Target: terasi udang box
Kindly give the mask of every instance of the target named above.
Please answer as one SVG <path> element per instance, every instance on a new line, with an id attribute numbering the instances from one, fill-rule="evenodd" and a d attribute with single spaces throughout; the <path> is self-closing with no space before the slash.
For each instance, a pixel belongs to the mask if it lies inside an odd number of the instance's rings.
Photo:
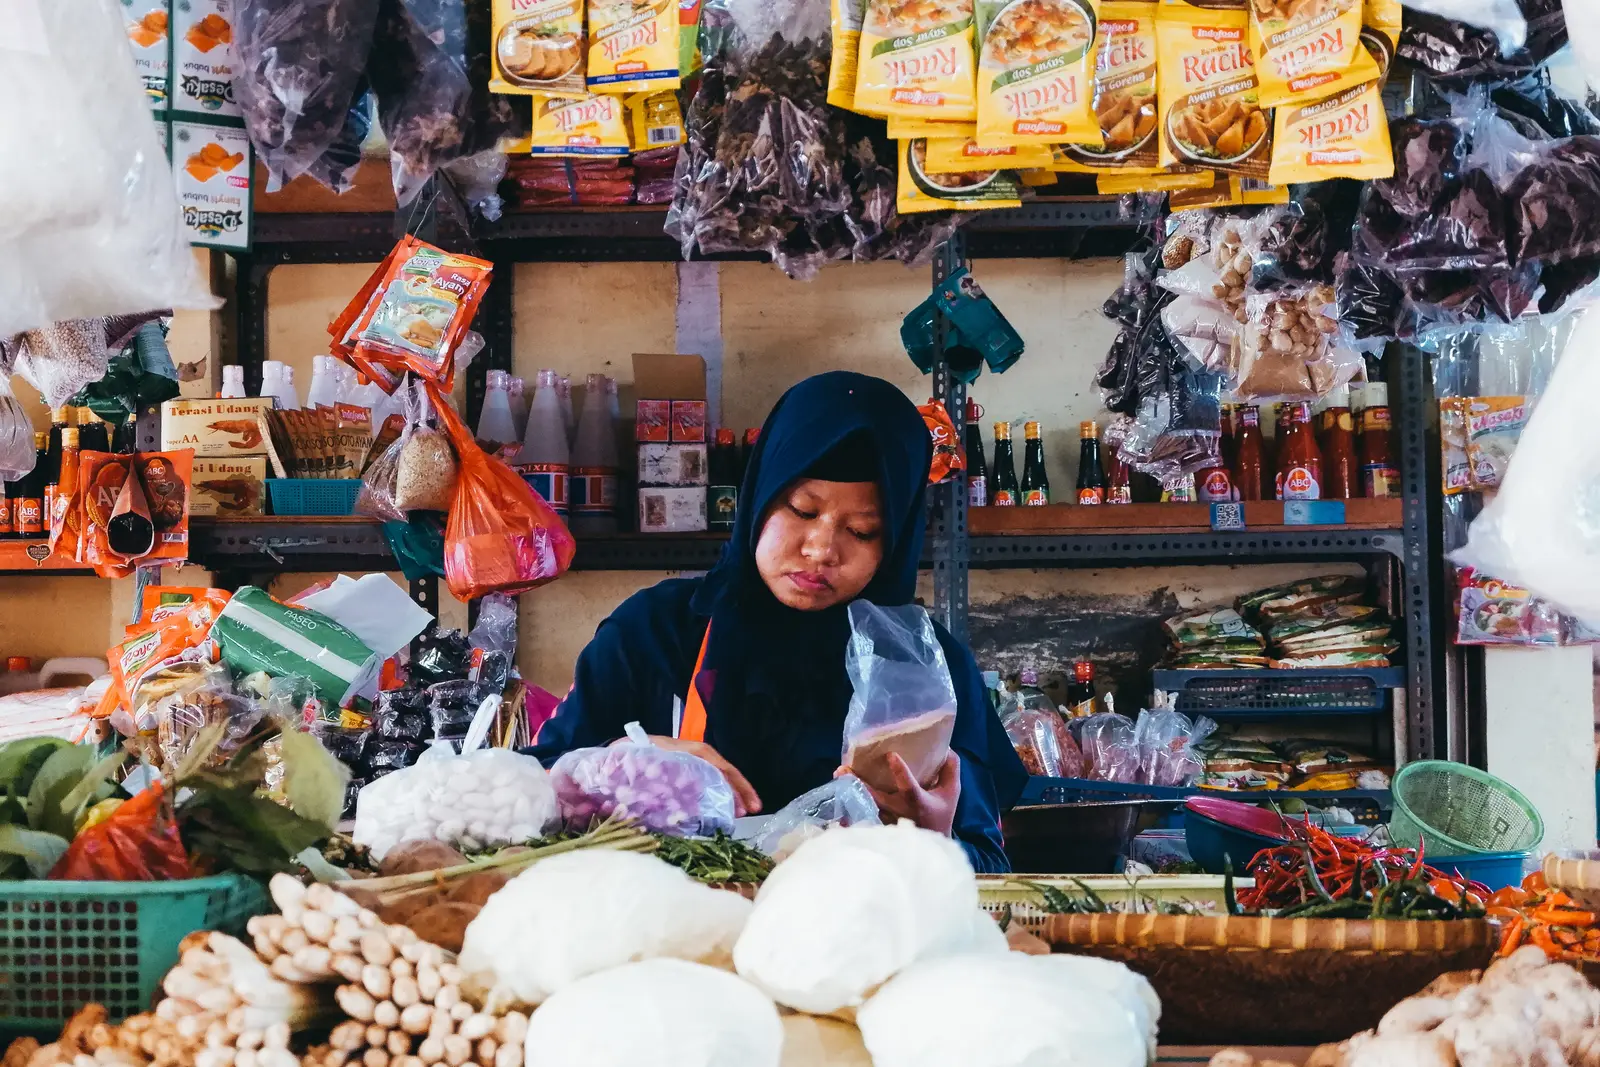
<path id="1" fill-rule="evenodd" d="M 258 398 L 172 400 L 162 404 L 162 446 L 164 450 L 191 448 L 197 458 L 221 458 L 266 455 L 266 450 L 259 415 L 274 408 L 274 399 Z"/>
<path id="2" fill-rule="evenodd" d="M 262 455 L 227 459 L 195 459 L 192 470 L 191 514 L 201 516 L 259 516 L 265 513 L 264 503 L 266 492 L 267 458 Z"/>

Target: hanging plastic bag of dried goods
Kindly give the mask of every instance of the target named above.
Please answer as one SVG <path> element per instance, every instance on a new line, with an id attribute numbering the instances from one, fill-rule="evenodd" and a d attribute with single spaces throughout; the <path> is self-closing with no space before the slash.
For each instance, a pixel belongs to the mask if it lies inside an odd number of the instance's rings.
<path id="1" fill-rule="evenodd" d="M 234 37 L 239 66 L 233 89 L 253 144 L 268 173 L 268 192 L 309 171 L 343 138 L 358 100 L 378 14 L 379 0 L 236 0 L 234 7 Z"/>
<path id="2" fill-rule="evenodd" d="M 1579 317 L 1541 399 L 1521 435 L 1498 491 L 1471 525 L 1466 546 L 1451 555 L 1452 560 L 1521 587 L 1591 625 L 1600 622 L 1600 493 L 1596 492 L 1595 472 L 1600 469 L 1600 421 L 1594 418 L 1593 398 L 1600 392 L 1600 362 L 1592 357 L 1600 346 L 1600 315 L 1592 308 Z"/>
<path id="3" fill-rule="evenodd" d="M 1522 47 L 1527 40 L 1528 24 L 1516 0 L 1408 0 L 1406 7 L 1413 11 L 1463 23 L 1495 34 L 1501 54 L 1508 55 Z"/>
<path id="4" fill-rule="evenodd" d="M 211 308 L 218 304 L 201 284 L 182 221 L 173 180 L 130 54 L 122 5 L 112 0 L 32 0 L 11 11 L 0 53 L 0 93 L 8 103 L 0 117 L 0 189 L 5 191 L 0 227 L 0 339 L 65 320 L 132 314 L 170 307 Z"/>
<path id="5" fill-rule="evenodd" d="M 1516 7 L 1524 24 L 1521 38 L 1503 34 L 1436 8 L 1437 0 L 1421 5 L 1407 4 L 1396 56 L 1419 68 L 1440 85 L 1452 87 L 1517 78 L 1536 71 L 1567 44 L 1570 23 L 1563 15 L 1561 0 L 1487 0 L 1504 18 L 1499 29 L 1515 29 L 1509 12 Z"/>
<path id="6" fill-rule="evenodd" d="M 37 459 L 33 441 L 33 428 L 31 418 L 13 394 L 8 376 L 0 372 L 0 482 L 15 481 L 33 470 Z"/>
<path id="7" fill-rule="evenodd" d="M 400 512 L 449 510 L 455 494 L 459 472 L 458 456 L 449 438 L 436 424 L 443 419 L 443 411 L 436 411 L 433 399 L 436 395 L 422 389 L 419 383 L 413 383 L 407 406 L 407 431 L 403 435 L 395 465 L 394 504 Z M 439 401 L 439 407 L 449 411 L 448 404 Z"/>
<path id="8" fill-rule="evenodd" d="M 512 594 L 523 592 L 560 577 L 569 568 L 577 546 L 571 534 L 552 508 L 503 462 L 490 456 L 477 446 L 474 436 L 431 383 L 427 387 L 440 422 L 455 447 L 460 461 L 460 472 L 446 526 L 445 559 L 446 580 L 453 595 L 464 601 L 497 592 Z"/>
<path id="9" fill-rule="evenodd" d="M 516 113 L 510 98 L 489 94 L 491 30 L 489 4 L 462 0 L 381 0 L 373 47 L 366 69 L 378 102 L 379 119 L 390 146 L 394 187 L 400 204 L 409 204 L 435 172 L 450 162 L 495 148 L 500 138 L 517 132 Z"/>

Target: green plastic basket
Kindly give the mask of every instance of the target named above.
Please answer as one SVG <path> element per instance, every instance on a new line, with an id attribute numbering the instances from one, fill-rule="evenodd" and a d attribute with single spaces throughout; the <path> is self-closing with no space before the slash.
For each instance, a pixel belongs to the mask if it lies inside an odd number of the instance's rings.
<path id="1" fill-rule="evenodd" d="M 200 879 L 145 883 L 42 881 L 0 882 L 0 1032 L 55 1032 L 81 1006 L 94 1001 L 106 1005 L 113 1022 L 150 1008 L 162 976 L 176 964 L 181 940 L 194 931 L 210 929 L 240 934 L 249 917 L 271 910 L 269 899 L 262 884 L 234 873 Z"/>
<path id="2" fill-rule="evenodd" d="M 1392 787 L 1394 811 L 1389 827 L 1391 840 L 1401 847 L 1424 847 L 1427 854 L 1457 856 L 1466 854 L 1533 851 L 1544 837 L 1544 824 L 1536 807 L 1508 783 L 1467 765 L 1445 761 L 1421 761 L 1406 765 L 1395 777 Z"/>

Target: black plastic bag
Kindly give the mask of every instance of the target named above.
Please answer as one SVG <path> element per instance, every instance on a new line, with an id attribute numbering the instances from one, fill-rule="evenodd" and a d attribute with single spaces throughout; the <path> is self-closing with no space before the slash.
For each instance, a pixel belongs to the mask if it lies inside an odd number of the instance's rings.
<path id="1" fill-rule="evenodd" d="M 1452 89 L 1474 82 L 1511 81 L 1537 71 L 1567 43 L 1568 35 L 1560 0 L 1520 0 L 1518 5 L 1527 21 L 1527 38 L 1523 47 L 1503 57 L 1496 33 L 1407 7 L 1396 52 L 1398 56 L 1422 69 L 1432 80 Z"/>
<path id="2" fill-rule="evenodd" d="M 1509 210 L 1509 250 L 1514 262 L 1536 261 L 1551 265 L 1600 253 L 1600 137 L 1580 136 L 1542 144 L 1534 158 L 1515 174 L 1505 194 Z"/>
<path id="3" fill-rule="evenodd" d="M 236 0 L 234 8 L 234 37 L 239 66 L 233 87 L 253 145 L 269 173 L 269 192 L 311 169 L 341 138 L 360 92 L 360 86 L 373 40 L 380 0 Z"/>

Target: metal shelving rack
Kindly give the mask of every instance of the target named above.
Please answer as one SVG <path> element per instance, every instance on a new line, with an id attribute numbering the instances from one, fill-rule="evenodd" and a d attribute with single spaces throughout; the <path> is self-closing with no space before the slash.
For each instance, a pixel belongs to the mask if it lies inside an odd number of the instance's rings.
<path id="1" fill-rule="evenodd" d="M 940 486 L 934 494 L 925 563 L 932 568 L 936 613 L 958 638 L 966 636 L 969 569 L 999 567 L 1092 567 L 1188 564 L 1225 565 L 1272 561 L 1355 561 L 1367 565 L 1405 629 L 1407 671 L 1403 694 L 1405 755 L 1414 759 L 1435 754 L 1435 694 L 1443 681 L 1444 648 L 1431 620 L 1435 597 L 1428 545 L 1436 522 L 1429 505 L 1428 431 L 1432 394 L 1426 356 L 1398 346 L 1386 356 L 1385 369 L 1398 422 L 1404 522 L 1392 531 L 1317 527 L 1285 532 L 1168 531 L 970 536 L 967 524 L 967 488 L 964 474 Z M 676 261 L 679 247 L 662 233 L 662 208 L 581 209 L 507 214 L 498 222 L 467 225 L 460 203 L 445 189 L 423 235 L 496 262 L 496 280 L 474 326 L 489 344 L 468 374 L 468 418 L 476 418 L 488 368 L 510 369 L 513 349 L 512 266 L 518 262 Z M 398 216 L 366 214 L 264 215 L 257 216 L 254 249 L 238 257 L 233 309 L 223 340 L 224 361 L 242 363 L 252 389 L 258 383 L 266 346 L 268 285 L 272 269 L 285 264 L 377 262 L 406 228 Z M 934 257 L 935 283 L 976 257 L 1083 257 L 1121 254 L 1138 232 L 1113 199 L 1079 198 L 1035 202 L 1018 209 L 985 213 L 966 224 Z M 359 520 L 263 520 L 195 523 L 193 559 L 232 576 L 286 570 L 373 569 L 393 566 L 379 527 Z M 701 570 L 713 565 L 725 540 L 717 535 L 664 536 L 621 535 L 582 541 L 574 567 L 593 570 Z M 932 375 L 932 395 L 944 401 L 960 436 L 963 430 L 966 388 L 942 358 L 946 324 L 937 325 L 941 356 Z M 415 596 L 437 602 L 437 582 L 412 583 Z"/>

